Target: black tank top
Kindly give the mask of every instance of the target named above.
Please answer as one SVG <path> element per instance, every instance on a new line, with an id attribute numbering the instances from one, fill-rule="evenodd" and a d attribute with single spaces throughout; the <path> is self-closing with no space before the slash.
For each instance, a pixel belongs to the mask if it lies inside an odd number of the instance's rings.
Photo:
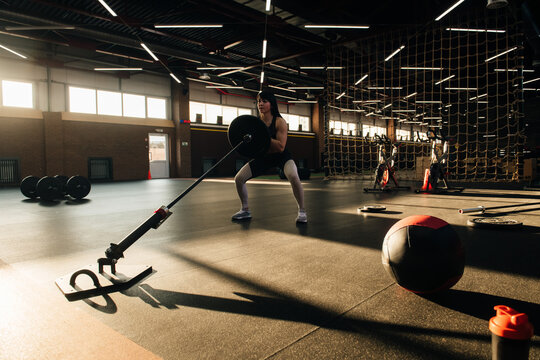
<path id="1" fill-rule="evenodd" d="M 271 123 L 269 127 L 267 127 L 268 132 L 271 138 L 276 139 L 277 130 L 276 127 L 276 116 L 274 116 Z"/>

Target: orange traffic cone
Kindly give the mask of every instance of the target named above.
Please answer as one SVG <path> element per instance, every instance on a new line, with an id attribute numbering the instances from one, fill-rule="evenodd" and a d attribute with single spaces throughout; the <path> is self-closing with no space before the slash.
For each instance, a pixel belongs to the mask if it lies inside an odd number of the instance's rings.
<path id="1" fill-rule="evenodd" d="M 148 178 L 149 180 L 153 178 L 151 176 L 151 172 L 149 169 L 148 174 Z"/>

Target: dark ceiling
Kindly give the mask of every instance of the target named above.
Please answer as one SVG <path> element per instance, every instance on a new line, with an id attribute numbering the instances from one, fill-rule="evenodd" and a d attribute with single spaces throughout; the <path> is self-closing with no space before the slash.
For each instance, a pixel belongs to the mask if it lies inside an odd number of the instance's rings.
<path id="1" fill-rule="evenodd" d="M 265 84 L 281 87 L 322 85 L 326 76 L 325 72 L 301 70 L 301 66 L 326 65 L 326 50 L 330 45 L 347 44 L 388 31 L 425 26 L 453 4 L 455 0 L 360 1 L 332 0 L 273 0 L 271 12 L 265 12 L 265 0 L 106 0 L 108 5 L 119 15 L 114 17 L 96 0 L 0 0 L 0 43 L 27 55 L 31 61 L 42 64 L 92 70 L 96 67 L 142 67 L 146 72 L 167 74 L 171 72 L 181 79 L 198 78 L 207 72 L 213 82 L 230 85 L 239 84 L 252 89 L 258 89 L 262 66 L 262 39 L 268 39 L 268 55 L 264 62 Z M 539 0 L 511 1 L 507 8 L 523 19 L 526 36 L 525 55 L 528 66 L 540 66 Z M 455 9 L 455 14 L 501 10 L 486 10 L 486 0 L 466 0 Z M 369 29 L 330 30 L 326 29 L 305 29 L 305 24 L 347 24 L 370 25 Z M 155 28 L 155 24 L 223 24 L 223 28 L 165 29 Z M 196 69 L 205 66 L 242 67 L 242 70 L 224 70 L 202 71 Z M 142 41 L 158 56 L 159 61 L 155 61 L 139 46 Z M 51 29 L 53 25 L 74 27 Z M 12 56 L 8 52 L 0 56 Z M 130 76 L 124 73 L 119 76 Z"/>

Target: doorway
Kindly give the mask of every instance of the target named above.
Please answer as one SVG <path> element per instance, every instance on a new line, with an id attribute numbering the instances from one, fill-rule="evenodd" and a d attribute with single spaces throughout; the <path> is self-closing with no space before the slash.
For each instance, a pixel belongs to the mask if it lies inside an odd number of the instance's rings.
<path id="1" fill-rule="evenodd" d="M 168 134 L 160 134 L 150 133 L 148 137 L 149 160 L 149 164 L 150 174 L 152 178 L 169 178 L 169 157 Z"/>

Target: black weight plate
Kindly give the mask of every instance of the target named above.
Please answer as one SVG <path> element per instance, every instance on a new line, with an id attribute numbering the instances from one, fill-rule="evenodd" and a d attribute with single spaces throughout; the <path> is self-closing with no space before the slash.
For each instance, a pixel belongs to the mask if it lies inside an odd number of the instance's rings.
<path id="1" fill-rule="evenodd" d="M 228 131 L 228 138 L 231 146 L 234 147 L 244 140 L 245 135 L 251 135 L 251 141 L 245 142 L 237 148 L 237 152 L 244 156 L 252 158 L 264 154 L 269 148 L 271 139 L 269 134 L 268 129 L 261 119 L 255 116 L 249 115 L 241 115 L 234 119 L 229 126 Z"/>
<path id="2" fill-rule="evenodd" d="M 36 187 L 39 180 L 39 178 L 35 176 L 27 176 L 22 180 L 20 185 L 20 189 L 23 195 L 29 198 L 35 198 L 38 196 L 36 192 Z"/>
<path id="3" fill-rule="evenodd" d="M 36 191 L 37 195 L 42 199 L 40 200 L 48 201 L 52 201 L 61 197 L 62 197 L 62 193 L 58 187 L 58 182 L 52 177 L 46 176 L 41 178 L 38 182 L 36 187 Z"/>
<path id="4" fill-rule="evenodd" d="M 487 217 L 485 218 L 482 217 L 478 218 L 472 218 L 467 221 L 469 226 L 485 228 L 491 228 L 504 229 L 520 227 L 522 224 L 522 222 L 512 219 L 493 217 Z"/>
<path id="5" fill-rule="evenodd" d="M 359 209 L 360 211 L 365 212 L 381 212 L 386 210 L 386 207 L 382 205 L 367 205 L 360 208 Z"/>
<path id="6" fill-rule="evenodd" d="M 88 179 L 82 176 L 77 175 L 73 176 L 67 181 L 66 190 L 69 195 L 76 199 L 81 199 L 88 195 L 91 189 L 91 185 Z"/>
<path id="7" fill-rule="evenodd" d="M 60 175 L 55 175 L 54 178 L 63 194 L 66 194 L 66 188 L 67 182 L 69 179 L 69 177 L 68 176 Z"/>

